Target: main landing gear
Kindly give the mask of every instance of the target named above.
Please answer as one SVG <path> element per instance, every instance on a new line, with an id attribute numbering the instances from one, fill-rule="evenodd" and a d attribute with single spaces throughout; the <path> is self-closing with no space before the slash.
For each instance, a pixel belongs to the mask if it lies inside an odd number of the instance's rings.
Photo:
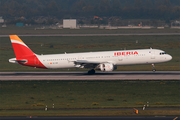
<path id="1" fill-rule="evenodd" d="M 151 71 L 155 72 L 156 71 L 155 66 L 156 65 L 152 64 L 153 70 Z"/>
<path id="2" fill-rule="evenodd" d="M 93 69 L 92 69 L 88 71 L 88 74 L 95 74 L 95 70 Z"/>

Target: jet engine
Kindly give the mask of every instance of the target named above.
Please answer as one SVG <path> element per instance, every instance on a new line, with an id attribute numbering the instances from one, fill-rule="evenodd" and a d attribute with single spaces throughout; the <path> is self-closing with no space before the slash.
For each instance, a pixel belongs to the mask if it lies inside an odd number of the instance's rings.
<path id="1" fill-rule="evenodd" d="M 101 71 L 112 71 L 118 68 L 116 67 L 118 66 L 115 66 L 111 63 L 101 63 L 103 64 L 99 64 L 101 65 L 99 66 Z"/>

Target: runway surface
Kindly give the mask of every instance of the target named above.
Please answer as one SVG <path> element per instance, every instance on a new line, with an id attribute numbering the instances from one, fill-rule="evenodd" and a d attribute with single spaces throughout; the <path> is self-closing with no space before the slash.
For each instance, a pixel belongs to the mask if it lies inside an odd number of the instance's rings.
<path id="1" fill-rule="evenodd" d="M 180 33 L 112 33 L 106 34 L 102 33 L 98 34 L 99 33 L 95 34 L 16 34 L 19 36 L 112 36 L 127 35 L 180 35 Z M 9 37 L 9 35 L 0 35 L 0 37 Z"/>
<path id="2" fill-rule="evenodd" d="M 154 72 L 150 71 L 114 71 L 112 72 L 96 72 L 96 73 L 92 75 L 88 75 L 87 72 L 0 72 L 0 80 L 180 80 L 180 71 L 158 71 Z"/>

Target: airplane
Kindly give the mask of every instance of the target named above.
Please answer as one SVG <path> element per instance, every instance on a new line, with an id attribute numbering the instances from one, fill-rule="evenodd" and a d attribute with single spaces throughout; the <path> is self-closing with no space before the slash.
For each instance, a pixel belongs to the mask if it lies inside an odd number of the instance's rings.
<path id="1" fill-rule="evenodd" d="M 160 63 L 169 61 L 173 58 L 172 57 L 171 55 L 165 53 L 165 51 L 157 49 L 151 49 L 153 48 L 147 49 L 123 50 L 106 51 L 96 52 L 92 52 L 72 53 L 56 54 L 42 55 L 38 55 L 33 52 L 17 35 L 9 35 L 14 51 L 16 58 L 13 58 L 9 59 L 10 64 L 11 63 L 16 63 L 22 65 L 38 68 L 50 69 L 71 68 L 85 68 L 90 69 L 87 74 L 94 74 L 97 69 L 101 70 L 102 71 L 112 71 L 118 68 L 117 67 L 117 66 L 126 65 L 131 65 L 148 64 L 152 64 L 153 69 L 154 73 L 156 70 L 154 64 L 156 63 Z"/>

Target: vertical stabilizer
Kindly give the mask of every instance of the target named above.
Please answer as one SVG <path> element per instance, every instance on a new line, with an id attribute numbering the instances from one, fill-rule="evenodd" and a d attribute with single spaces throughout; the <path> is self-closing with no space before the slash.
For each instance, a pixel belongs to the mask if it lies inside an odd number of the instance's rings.
<path id="1" fill-rule="evenodd" d="M 14 63 L 19 63 L 19 64 L 33 67 L 42 68 L 46 68 L 39 59 L 38 56 L 39 55 L 34 54 L 26 44 L 16 35 L 9 35 L 14 51 L 16 58 L 9 59 L 9 62 Z"/>
<path id="2" fill-rule="evenodd" d="M 14 51 L 16 58 L 16 59 L 20 59 L 26 56 L 34 55 L 34 54 L 26 44 L 16 35 L 9 35 L 11 41 Z"/>

